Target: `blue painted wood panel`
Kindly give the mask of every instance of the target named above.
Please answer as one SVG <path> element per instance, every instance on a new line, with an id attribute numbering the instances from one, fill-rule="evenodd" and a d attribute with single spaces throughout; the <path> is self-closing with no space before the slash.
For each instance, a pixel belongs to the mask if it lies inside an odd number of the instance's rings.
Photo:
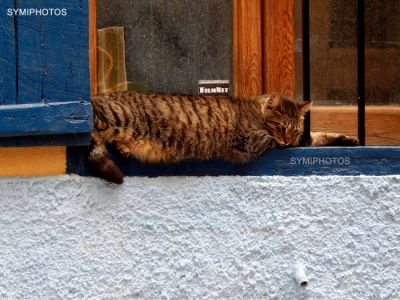
<path id="1" fill-rule="evenodd" d="M 17 95 L 16 94 L 16 56 L 15 31 L 15 17 L 7 15 L 8 10 L 14 8 L 14 0 L 2 0 L 0 3 L 0 70 L 0 105 L 9 104 L 15 104 Z"/>
<path id="2" fill-rule="evenodd" d="M 78 133 L 91 132 L 92 122 L 91 104 L 87 102 L 56 102 L 47 104 L 25 104 L 0 106 L 0 137 L 32 135 L 53 134 Z"/>
<path id="3" fill-rule="evenodd" d="M 88 7 L 88 0 L 8 0 L 0 2 L 0 35 L 1 39 L 0 58 L 0 138 L 11 137 L 47 135 L 62 135 L 67 138 L 65 144 L 88 144 L 89 140 L 85 134 L 90 132 L 92 127 L 92 112 L 90 100 L 89 60 L 88 53 L 89 44 Z M 16 16 L 6 16 L 9 8 L 18 9 Z M 77 137 L 77 143 L 71 142 L 71 134 L 80 133 Z M 38 140 L 25 138 L 24 142 Z M 1 139 L 6 145 L 10 139 Z M 58 136 L 54 141 L 61 142 Z M 18 143 L 23 140 L 14 140 Z"/>
<path id="4" fill-rule="evenodd" d="M 234 176 L 272 176 L 276 175 L 285 176 L 305 176 L 318 175 L 322 176 L 333 175 L 385 175 L 400 174 L 400 147 L 325 147 L 323 148 L 292 148 L 269 151 L 259 158 L 246 165 L 236 165 L 219 160 L 205 161 L 186 161 L 178 164 L 166 165 L 159 165 L 143 164 L 134 159 L 126 159 L 113 152 L 112 157 L 124 173 L 129 176 L 148 176 L 152 177 L 163 176 L 221 176 L 225 175 Z M 87 164 L 87 148 L 83 147 L 68 148 L 68 172 L 91 177 L 93 174 Z"/>
<path id="5" fill-rule="evenodd" d="M 17 8 L 24 9 L 47 9 L 51 8 L 66 9 L 67 16 L 42 16 L 38 15 L 18 16 L 17 20 L 18 40 L 18 104 L 72 101 L 90 100 L 90 91 L 88 47 L 88 0 L 17 0 L 16 4 Z"/>

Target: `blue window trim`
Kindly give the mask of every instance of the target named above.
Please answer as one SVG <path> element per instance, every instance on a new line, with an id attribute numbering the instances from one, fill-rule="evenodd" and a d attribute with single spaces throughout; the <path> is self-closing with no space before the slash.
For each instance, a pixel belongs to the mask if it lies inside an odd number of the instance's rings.
<path id="1" fill-rule="evenodd" d="M 92 128 L 92 113 L 91 102 L 57 102 L 45 104 L 35 104 L 13 105 L 0 106 L 0 137 L 14 136 L 70 134 L 90 132 Z"/>
<path id="2" fill-rule="evenodd" d="M 337 175 L 349 176 L 354 175 L 391 175 L 400 174 L 400 147 L 366 146 L 368 147 L 349 147 L 293 148 L 274 150 L 268 152 L 248 164 L 242 165 L 236 165 L 219 160 L 205 161 L 187 161 L 170 165 L 157 165 L 143 164 L 134 159 L 126 159 L 113 152 L 111 156 L 125 174 L 129 176 L 157 177 L 162 176 L 309 176 L 316 175 L 320 176 Z M 87 147 L 74 147 L 68 149 L 68 172 L 85 176 L 94 176 L 86 162 L 87 152 Z"/>

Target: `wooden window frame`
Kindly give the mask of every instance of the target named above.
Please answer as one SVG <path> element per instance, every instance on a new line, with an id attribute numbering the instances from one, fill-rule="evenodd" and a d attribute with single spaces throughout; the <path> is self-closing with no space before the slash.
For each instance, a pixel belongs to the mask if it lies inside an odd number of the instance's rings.
<path id="1" fill-rule="evenodd" d="M 295 93 L 294 21 L 294 0 L 233 0 L 233 94 L 237 96 L 247 96 L 271 92 L 277 92 L 294 99 Z M 168 165 L 155 165 L 143 164 L 134 159 L 125 159 L 116 153 L 112 153 L 112 157 L 117 163 L 125 174 L 129 176 L 212 176 L 233 175 L 248 176 L 279 175 L 283 176 L 336 175 L 385 175 L 400 174 L 400 147 L 372 147 L 350 147 L 290 148 L 267 151 L 264 155 L 245 165 L 236 165 L 219 160 L 205 161 L 185 161 L 178 164 Z M 68 147 L 68 172 L 83 175 L 93 175 L 82 155 L 85 149 L 73 147 Z M 96 0 L 89 0 L 91 4 L 91 43 L 92 94 L 97 90 L 95 78 L 96 74 L 95 43 L 95 8 Z"/>
<path id="2" fill-rule="evenodd" d="M 294 19 L 294 0 L 254 0 L 250 1 L 242 0 L 233 0 L 233 83 L 235 96 L 249 96 L 272 92 L 278 92 L 283 95 L 293 99 L 295 95 Z"/>

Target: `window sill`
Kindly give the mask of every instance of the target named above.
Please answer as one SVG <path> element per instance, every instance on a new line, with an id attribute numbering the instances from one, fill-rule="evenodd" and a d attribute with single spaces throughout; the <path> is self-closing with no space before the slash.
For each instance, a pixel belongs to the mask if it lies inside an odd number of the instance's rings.
<path id="1" fill-rule="evenodd" d="M 171 176 L 310 176 L 315 175 L 319 176 L 336 175 L 348 176 L 353 175 L 389 175 L 400 174 L 400 147 L 366 146 L 368 147 L 348 147 L 292 148 L 269 151 L 259 158 L 246 165 L 236 165 L 219 160 L 205 161 L 186 161 L 178 164 L 168 165 L 156 165 L 142 164 L 134 159 L 125 159 L 117 155 L 112 155 L 113 159 L 127 176 L 144 176 L 148 177 Z M 86 159 L 87 151 L 81 148 L 68 148 L 68 173 L 73 173 L 85 176 L 93 175 L 87 165 Z"/>

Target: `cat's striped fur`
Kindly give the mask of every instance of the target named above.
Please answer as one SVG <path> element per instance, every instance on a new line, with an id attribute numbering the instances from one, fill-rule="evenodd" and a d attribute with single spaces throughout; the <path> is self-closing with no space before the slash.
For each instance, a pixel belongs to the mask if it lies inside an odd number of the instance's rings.
<path id="1" fill-rule="evenodd" d="M 106 146 L 112 144 L 125 156 L 133 156 L 143 162 L 156 163 L 164 163 L 177 162 L 188 158 L 207 159 L 217 157 L 240 163 L 246 162 L 269 149 L 279 147 L 299 145 L 302 136 L 304 115 L 309 109 L 310 102 L 297 103 L 276 94 L 245 98 L 188 96 L 160 94 L 148 94 L 125 92 L 92 97 L 94 116 L 94 129 L 92 135 L 92 144 L 89 159 L 91 165 L 100 176 L 111 182 L 119 183 L 123 182 L 123 174 L 109 158 Z M 312 143 L 320 145 L 335 144 L 354 144 L 358 142 L 353 138 L 330 134 L 314 135 Z"/>

